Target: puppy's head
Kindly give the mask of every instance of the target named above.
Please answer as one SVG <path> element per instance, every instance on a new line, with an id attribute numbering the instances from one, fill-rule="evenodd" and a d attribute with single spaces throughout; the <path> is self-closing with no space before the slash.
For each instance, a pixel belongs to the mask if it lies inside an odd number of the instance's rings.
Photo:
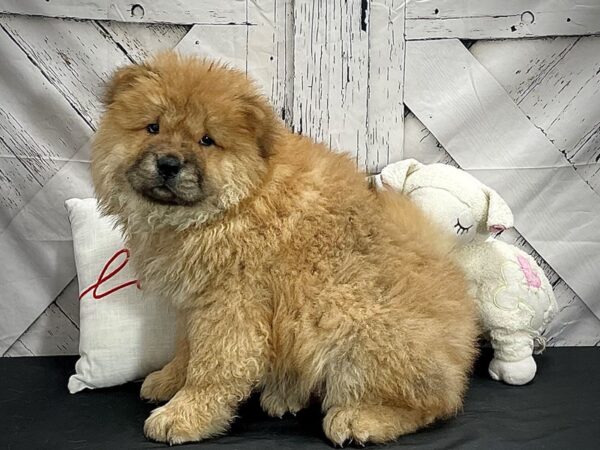
<path id="1" fill-rule="evenodd" d="M 214 62 L 165 53 L 144 64 L 125 67 L 116 72 L 109 84 L 105 97 L 106 111 L 94 141 L 92 159 L 92 175 L 100 203 L 106 212 L 123 216 L 134 214 L 180 227 L 196 222 L 200 222 L 239 203 L 259 186 L 267 170 L 268 160 L 273 151 L 273 143 L 279 124 L 271 108 L 244 74 Z"/>

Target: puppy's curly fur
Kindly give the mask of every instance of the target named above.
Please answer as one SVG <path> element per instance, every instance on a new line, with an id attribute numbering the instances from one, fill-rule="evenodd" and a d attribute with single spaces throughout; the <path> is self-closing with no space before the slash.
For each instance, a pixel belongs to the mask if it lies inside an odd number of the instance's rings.
<path id="1" fill-rule="evenodd" d="M 118 216 L 144 288 L 167 296 L 179 309 L 182 333 L 173 361 L 144 380 L 142 398 L 169 403 L 154 410 L 144 425 L 148 438 L 173 444 L 204 439 L 226 431 L 240 403 L 255 389 L 261 390 L 261 406 L 273 417 L 302 409 L 313 395 L 322 401 L 324 432 L 332 442 L 386 442 L 459 411 L 476 350 L 478 330 L 475 309 L 461 273 L 447 255 L 451 246 L 407 199 L 397 194 L 372 192 L 350 159 L 287 130 L 245 75 L 216 63 L 166 53 L 145 64 L 121 69 L 114 77 L 106 95 L 106 110 L 93 147 L 92 174 L 103 212 Z"/>

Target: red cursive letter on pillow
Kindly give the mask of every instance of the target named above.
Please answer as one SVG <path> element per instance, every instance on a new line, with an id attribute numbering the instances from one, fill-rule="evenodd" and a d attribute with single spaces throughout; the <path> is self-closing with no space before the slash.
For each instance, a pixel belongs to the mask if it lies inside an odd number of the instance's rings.
<path id="1" fill-rule="evenodd" d="M 128 281 L 99 294 L 98 290 L 102 284 L 109 280 L 123 269 L 128 264 L 130 253 L 128 249 L 121 249 L 110 258 L 102 269 L 96 282 L 82 292 L 79 297 L 80 301 L 88 292 L 92 291 L 93 298 L 98 300 L 128 286 L 136 285 L 139 290 L 140 288 L 139 280 Z M 107 274 L 110 267 L 121 255 L 125 255 L 125 259 L 113 270 Z"/>

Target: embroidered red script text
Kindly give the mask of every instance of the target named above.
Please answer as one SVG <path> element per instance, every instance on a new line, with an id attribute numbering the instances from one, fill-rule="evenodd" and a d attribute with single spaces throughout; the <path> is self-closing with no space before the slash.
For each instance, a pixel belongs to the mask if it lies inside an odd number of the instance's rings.
<path id="1" fill-rule="evenodd" d="M 129 250 L 124 248 L 116 252 L 107 262 L 104 266 L 99 275 L 97 281 L 83 291 L 79 297 L 80 300 L 91 291 L 94 299 L 101 299 L 119 290 L 127 287 L 133 285 L 140 289 L 140 285 L 139 280 L 132 280 L 118 285 L 104 292 L 98 292 L 100 287 L 120 272 L 128 263 L 130 255 Z M 109 272 L 112 266 L 122 255 L 124 258 L 113 270 Z"/>

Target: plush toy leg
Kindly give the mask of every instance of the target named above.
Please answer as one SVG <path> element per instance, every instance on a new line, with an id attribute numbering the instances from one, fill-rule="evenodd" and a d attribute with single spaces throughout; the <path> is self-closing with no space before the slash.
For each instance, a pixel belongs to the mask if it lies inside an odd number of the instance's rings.
<path id="1" fill-rule="evenodd" d="M 495 358 L 490 363 L 488 371 L 492 379 L 499 381 L 503 381 L 508 384 L 515 385 L 524 385 L 531 381 L 535 376 L 537 368 L 536 364 L 532 356 L 531 356 L 519 361 L 505 361 Z"/>
<path id="2" fill-rule="evenodd" d="M 535 376 L 537 368 L 536 364 L 532 356 L 533 352 L 533 339 L 531 335 L 525 332 L 520 331 L 516 332 L 511 332 L 507 330 L 492 330 L 490 334 L 492 345 L 494 349 L 494 357 L 489 366 L 488 371 L 492 379 L 514 385 L 524 385 L 531 381 Z"/>

